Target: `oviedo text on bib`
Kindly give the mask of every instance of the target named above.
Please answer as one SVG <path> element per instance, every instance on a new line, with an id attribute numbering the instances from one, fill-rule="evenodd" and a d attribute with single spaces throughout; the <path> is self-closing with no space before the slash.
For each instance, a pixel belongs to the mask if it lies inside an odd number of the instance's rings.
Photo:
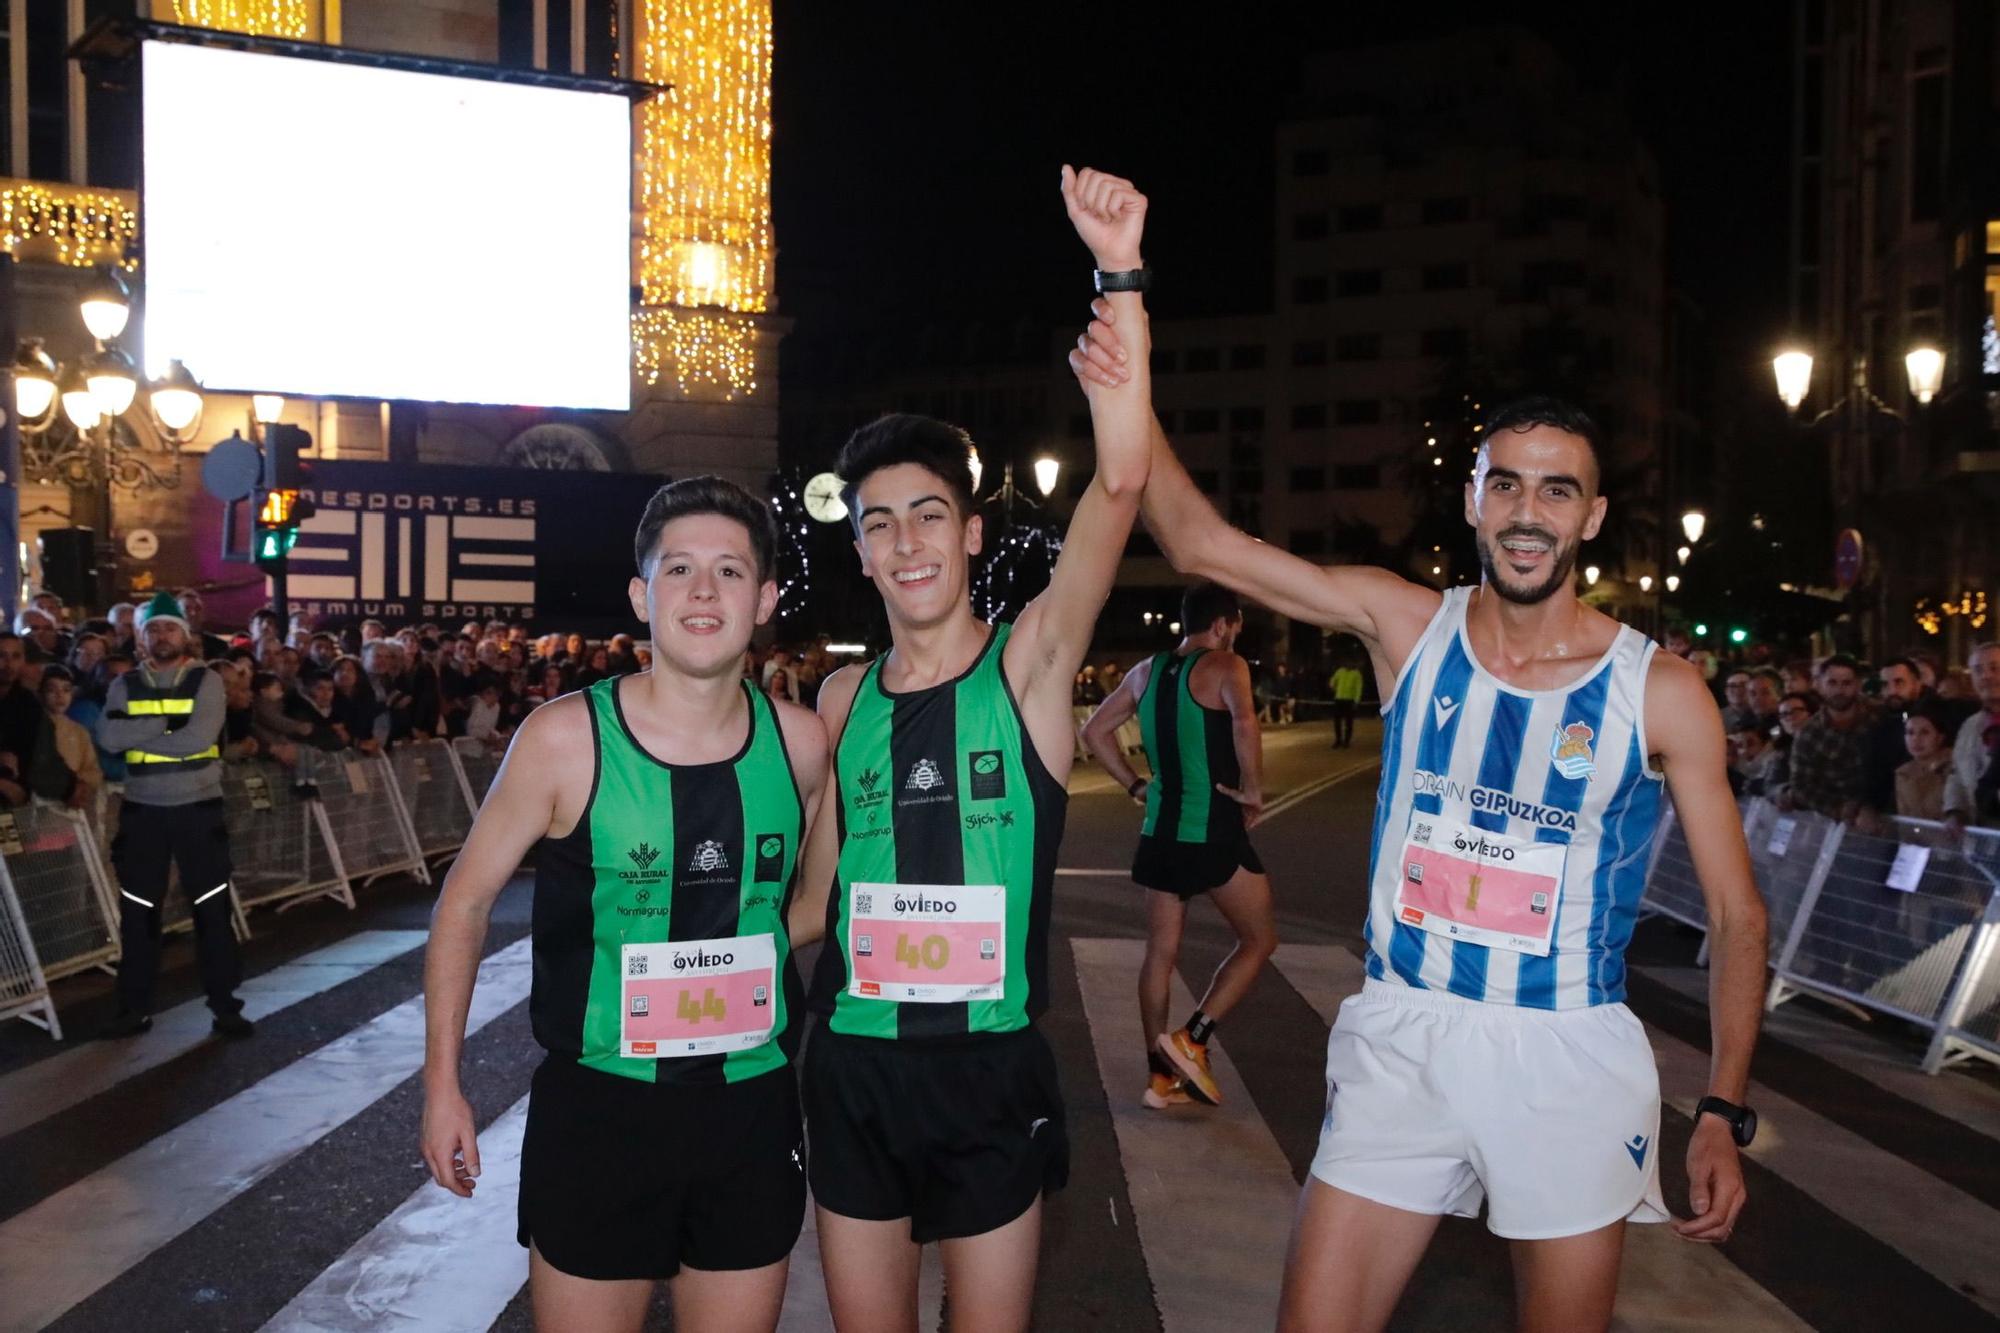
<path id="1" fill-rule="evenodd" d="M 848 923 L 849 959 L 848 993 L 854 997 L 908 1003 L 948 1003 L 999 999 L 1005 994 L 1005 888 L 997 885 L 919 885 L 855 883 L 850 888 Z"/>
<path id="2" fill-rule="evenodd" d="M 1448 938 L 1538 956 L 1549 954 L 1568 847 L 1564 843 L 1538 842 L 1483 830 L 1450 818 L 1419 813 L 1412 817 L 1409 834 L 1401 850 L 1401 870 L 1394 910 L 1396 921 Z"/>

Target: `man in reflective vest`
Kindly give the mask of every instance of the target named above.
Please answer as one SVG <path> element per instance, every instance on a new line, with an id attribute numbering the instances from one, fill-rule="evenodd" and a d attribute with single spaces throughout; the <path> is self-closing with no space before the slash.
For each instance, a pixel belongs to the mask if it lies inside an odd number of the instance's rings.
<path id="1" fill-rule="evenodd" d="M 163 591 L 139 612 L 137 636 L 146 664 L 112 681 L 98 726 L 99 745 L 123 755 L 129 772 L 112 857 L 120 888 L 122 958 L 118 978 L 120 1013 L 107 1035 L 134 1036 L 149 1030 L 159 962 L 162 905 L 168 885 L 170 860 L 179 869 L 181 886 L 191 905 L 201 977 L 218 1035 L 247 1038 L 253 1029 L 234 993 L 241 981 L 241 962 L 231 925 L 230 860 L 221 781 L 219 744 L 226 713 L 224 682 L 190 656 L 191 632 L 182 607 Z"/>

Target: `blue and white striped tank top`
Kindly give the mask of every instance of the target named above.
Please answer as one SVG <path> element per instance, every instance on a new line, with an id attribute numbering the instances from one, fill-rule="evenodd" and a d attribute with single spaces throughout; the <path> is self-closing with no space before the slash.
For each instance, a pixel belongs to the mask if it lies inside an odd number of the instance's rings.
<path id="1" fill-rule="evenodd" d="M 1625 950 L 1632 934 L 1661 803 L 1662 774 L 1650 767 L 1643 723 L 1644 683 L 1656 644 L 1625 626 L 1596 666 L 1566 688 L 1532 692 L 1505 684 L 1478 665 L 1464 629 L 1472 588 L 1451 589 L 1402 672 L 1384 715 L 1383 765 L 1373 831 L 1367 969 L 1370 977 L 1493 1003 L 1545 1009 L 1571 1009 L 1623 1001 L 1625 993 Z M 1435 838 L 1467 839 L 1477 860 L 1505 843 L 1507 859 L 1549 868 L 1546 883 L 1559 880 L 1560 894 L 1538 895 L 1534 913 L 1547 912 L 1545 955 L 1450 937 L 1412 905 L 1444 884 L 1429 846 Z M 1431 862 L 1430 886 L 1423 885 L 1425 861 Z"/>

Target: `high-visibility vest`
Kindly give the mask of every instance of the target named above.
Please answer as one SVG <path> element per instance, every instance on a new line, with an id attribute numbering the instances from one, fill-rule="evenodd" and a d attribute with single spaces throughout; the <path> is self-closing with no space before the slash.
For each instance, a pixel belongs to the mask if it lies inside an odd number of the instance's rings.
<path id="1" fill-rule="evenodd" d="M 126 714 L 131 717 L 162 716 L 168 718 L 168 732 L 178 731 L 193 713 L 206 668 L 191 666 L 174 684 L 155 685 L 143 669 L 129 672 L 123 677 L 127 693 Z M 219 744 L 213 744 L 193 755 L 168 755 L 137 748 L 124 751 L 125 761 L 131 771 L 161 770 L 167 766 L 198 767 L 219 760 Z"/>

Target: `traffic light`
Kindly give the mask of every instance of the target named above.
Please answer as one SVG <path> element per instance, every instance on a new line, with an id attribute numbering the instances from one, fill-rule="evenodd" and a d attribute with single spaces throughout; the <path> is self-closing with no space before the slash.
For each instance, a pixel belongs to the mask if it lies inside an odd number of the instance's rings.
<path id="1" fill-rule="evenodd" d="M 300 455 L 312 445 L 311 436 L 301 428 L 274 422 L 264 429 L 263 487 L 258 491 L 252 550 L 256 564 L 267 569 L 281 567 L 298 538 L 299 525 L 316 510 L 308 489 L 311 483 L 310 466 Z"/>
<path id="2" fill-rule="evenodd" d="M 1729 637 L 1732 644 L 1740 645 L 1748 641 L 1749 633 L 1747 629 L 1740 627 L 1730 629 Z"/>
<path id="3" fill-rule="evenodd" d="M 255 522 L 254 552 L 257 563 L 281 562 L 297 541 L 299 524 L 314 513 L 313 501 L 296 489 L 270 490 L 262 494 Z"/>

